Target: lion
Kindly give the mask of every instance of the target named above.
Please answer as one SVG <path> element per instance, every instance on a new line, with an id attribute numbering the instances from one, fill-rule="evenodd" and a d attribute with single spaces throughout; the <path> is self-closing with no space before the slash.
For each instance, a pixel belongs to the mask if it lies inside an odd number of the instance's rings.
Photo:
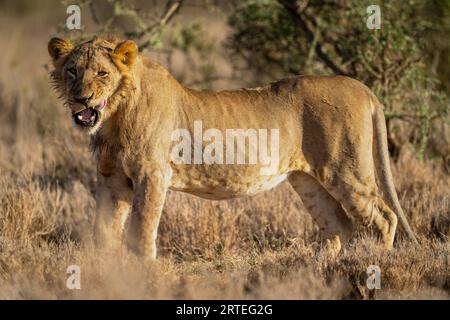
<path id="1" fill-rule="evenodd" d="M 392 249 L 398 220 L 409 238 L 417 242 L 401 208 L 394 186 L 387 146 L 387 136 L 383 107 L 370 89 L 360 82 L 345 76 L 298 76 L 278 81 L 263 87 L 219 91 L 197 90 L 184 87 L 164 68 L 139 52 L 135 41 L 96 38 L 76 45 L 67 40 L 53 37 L 47 45 L 54 67 L 51 75 L 56 89 L 71 111 L 75 125 L 91 136 L 91 143 L 96 160 L 98 185 L 96 193 L 97 209 L 94 230 L 95 243 L 100 247 L 115 246 L 125 240 L 131 250 L 151 260 L 156 258 L 156 242 L 158 226 L 168 190 L 182 191 L 205 198 L 218 200 L 251 195 L 268 190 L 287 180 L 301 198 L 306 209 L 319 226 L 324 238 L 332 250 L 339 252 L 341 245 L 350 239 L 355 221 L 367 226 L 374 224 L 381 235 L 384 248 Z M 174 146 L 173 133 L 180 129 L 193 134 L 195 121 L 201 121 L 204 128 L 213 128 L 224 135 L 229 128 L 247 130 L 276 129 L 279 137 L 278 161 L 271 174 L 261 174 L 262 163 L 180 163 L 175 163 L 172 156 Z M 194 152 L 205 149 L 207 142 L 201 141 L 200 146 L 188 145 Z"/>

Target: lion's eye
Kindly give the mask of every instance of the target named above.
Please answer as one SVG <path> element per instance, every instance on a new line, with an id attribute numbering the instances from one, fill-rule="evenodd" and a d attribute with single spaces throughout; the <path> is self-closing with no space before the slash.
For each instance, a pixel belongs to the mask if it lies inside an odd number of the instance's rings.
<path id="1" fill-rule="evenodd" d="M 109 74 L 105 71 L 100 71 L 96 74 L 99 76 L 103 77 L 108 75 Z"/>
<path id="2" fill-rule="evenodd" d="M 67 72 L 70 76 L 75 77 L 76 77 L 76 69 L 72 67 L 72 68 L 67 69 Z"/>

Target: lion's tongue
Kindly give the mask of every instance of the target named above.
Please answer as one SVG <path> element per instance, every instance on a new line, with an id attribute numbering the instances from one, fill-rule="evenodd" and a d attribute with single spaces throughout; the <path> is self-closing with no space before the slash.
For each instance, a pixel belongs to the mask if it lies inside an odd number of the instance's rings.
<path id="1" fill-rule="evenodd" d="M 107 100 L 105 99 L 103 100 L 99 103 L 100 104 L 96 106 L 96 110 L 100 111 L 106 106 L 107 102 Z"/>
<path id="2" fill-rule="evenodd" d="M 82 117 L 83 122 L 84 121 L 89 121 L 92 116 L 94 112 L 93 109 L 89 108 L 88 108 L 84 110 L 80 113 Z"/>

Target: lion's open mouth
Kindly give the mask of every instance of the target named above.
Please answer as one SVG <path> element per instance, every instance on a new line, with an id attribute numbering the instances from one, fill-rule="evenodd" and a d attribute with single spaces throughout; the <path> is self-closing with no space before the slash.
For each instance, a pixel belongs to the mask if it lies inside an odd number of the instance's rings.
<path id="1" fill-rule="evenodd" d="M 100 115 L 100 111 L 104 109 L 107 103 L 107 99 L 101 101 L 99 105 L 95 106 L 95 108 L 86 108 L 78 112 L 74 113 L 73 112 L 73 116 L 75 123 L 85 128 L 94 127 L 98 121 Z"/>
<path id="2" fill-rule="evenodd" d="M 96 109 L 92 108 L 87 108 L 75 114 L 73 114 L 73 115 L 75 123 L 83 127 L 93 127 L 97 123 L 99 116 L 98 112 Z"/>

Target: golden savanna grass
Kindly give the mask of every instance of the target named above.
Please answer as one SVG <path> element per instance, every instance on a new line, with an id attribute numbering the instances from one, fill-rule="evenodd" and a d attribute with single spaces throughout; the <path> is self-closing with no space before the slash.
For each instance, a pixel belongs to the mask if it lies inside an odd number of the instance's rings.
<path id="1" fill-rule="evenodd" d="M 125 250 L 118 255 L 95 252 L 92 243 L 92 225 L 95 208 L 95 166 L 88 147 L 88 138 L 74 129 L 69 116 L 51 90 L 45 65 L 48 61 L 45 45 L 49 35 L 37 27 L 31 37 L 24 28 L 16 27 L 9 34 L 0 36 L 4 50 L 0 64 L 0 187 L 0 299 L 142 298 L 149 299 L 315 299 L 374 298 L 450 298 L 449 238 L 450 234 L 450 177 L 438 162 L 417 160 L 406 145 L 393 167 L 399 197 L 412 227 L 419 236 L 420 245 L 416 246 L 399 238 L 392 252 L 383 251 L 375 232 L 361 230 L 355 239 L 336 257 L 329 256 L 323 248 L 319 230 L 304 210 L 300 200 L 287 184 L 258 196 L 222 202 L 207 201 L 184 194 L 170 192 L 163 214 L 158 238 L 159 260 L 147 266 Z M 366 267 L 377 264 L 381 269 L 381 290 L 369 291 L 366 287 Z M 81 267 L 81 290 L 66 289 L 67 267 L 73 263 Z M 0 29 L 12 23 L 6 18 L 0 20 Z"/>

